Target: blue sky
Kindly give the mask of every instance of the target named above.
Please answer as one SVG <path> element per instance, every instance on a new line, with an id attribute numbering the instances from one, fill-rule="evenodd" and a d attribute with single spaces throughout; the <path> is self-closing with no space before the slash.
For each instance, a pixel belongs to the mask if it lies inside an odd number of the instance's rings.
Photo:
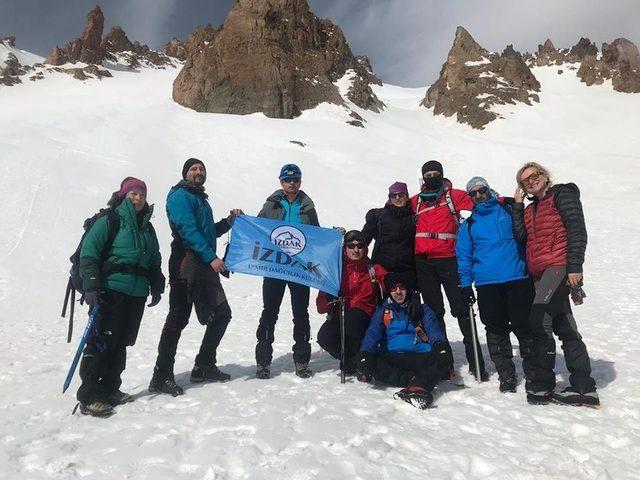
<path id="1" fill-rule="evenodd" d="M 538 0 L 534 2 L 516 0 L 307 0 L 315 14 L 332 20 L 342 28 L 354 53 L 367 55 L 371 59 L 375 72 L 386 82 L 404 86 L 426 86 L 435 80 L 452 42 L 457 25 L 463 25 L 483 47 L 499 52 L 511 42 L 517 50 L 532 51 L 549 36 L 557 47 L 572 46 L 584 35 L 600 45 L 622 36 L 640 45 L 640 0 Z M 235 0 L 102 0 L 100 4 L 105 14 L 105 30 L 114 25 L 122 26 L 130 38 L 160 49 L 173 35 L 184 39 L 198 24 L 212 23 L 215 27 L 223 22 Z M 86 20 L 86 13 L 97 4 L 95 0 L 0 0 L 0 36 L 15 35 L 20 48 L 45 56 L 55 44 L 63 45 L 81 32 Z"/>

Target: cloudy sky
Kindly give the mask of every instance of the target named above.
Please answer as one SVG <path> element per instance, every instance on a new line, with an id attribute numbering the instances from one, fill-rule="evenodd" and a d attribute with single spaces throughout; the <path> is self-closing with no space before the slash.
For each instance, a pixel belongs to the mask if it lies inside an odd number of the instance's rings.
<path id="1" fill-rule="evenodd" d="M 307 0 L 317 16 L 330 18 L 342 28 L 354 53 L 370 56 L 375 71 L 385 82 L 405 86 L 426 86 L 435 80 L 452 42 L 456 26 L 463 25 L 484 48 L 499 52 L 510 42 L 517 50 L 532 51 L 549 36 L 557 47 L 572 46 L 583 35 L 599 44 L 623 36 L 640 46 L 640 0 L 480 0 Z M 174 35 L 185 39 L 197 24 L 211 23 L 215 27 L 223 22 L 235 0 L 102 0 L 100 4 L 105 14 L 105 28 L 121 25 L 131 39 L 159 48 Z M 15 35 L 20 48 L 45 56 L 54 45 L 63 45 L 82 31 L 86 20 L 86 14 L 95 4 L 97 0 L 0 0 L 0 36 Z"/>

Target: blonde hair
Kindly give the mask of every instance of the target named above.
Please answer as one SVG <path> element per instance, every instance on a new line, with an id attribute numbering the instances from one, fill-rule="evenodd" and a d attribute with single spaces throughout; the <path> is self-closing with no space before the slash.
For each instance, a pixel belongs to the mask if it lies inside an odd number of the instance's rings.
<path id="1" fill-rule="evenodd" d="M 529 168 L 535 168 L 540 174 L 544 175 L 547 179 L 547 188 L 551 187 L 553 183 L 551 175 L 549 171 L 544 167 L 540 164 L 536 162 L 527 162 L 519 169 L 516 175 L 516 179 L 517 185 L 525 191 L 525 187 L 521 180 L 521 176 L 524 171 Z"/>

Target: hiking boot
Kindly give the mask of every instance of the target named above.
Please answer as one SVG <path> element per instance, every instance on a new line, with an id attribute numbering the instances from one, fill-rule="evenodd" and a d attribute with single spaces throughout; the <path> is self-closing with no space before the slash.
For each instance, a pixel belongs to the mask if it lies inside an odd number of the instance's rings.
<path id="1" fill-rule="evenodd" d="M 206 381 L 215 382 L 225 382 L 230 380 L 231 376 L 219 370 L 219 368 L 214 364 L 203 366 L 195 365 L 191 372 L 190 381 L 194 383 L 198 383 Z"/>
<path id="2" fill-rule="evenodd" d="M 600 406 L 599 398 L 596 392 L 597 391 L 582 393 L 575 388 L 570 386 L 559 392 L 554 392 L 551 399 L 556 403 L 564 405 L 577 406 L 585 406 L 593 408 L 599 408 Z"/>
<path id="3" fill-rule="evenodd" d="M 107 418 L 115 413 L 113 406 L 109 403 L 102 401 L 94 401 L 88 404 L 80 403 L 80 412 L 84 415 L 88 415 L 100 418 Z"/>
<path id="4" fill-rule="evenodd" d="M 310 368 L 308 363 L 304 362 L 295 362 L 295 372 L 298 377 L 303 378 L 309 378 L 313 376 L 313 372 Z"/>
<path id="5" fill-rule="evenodd" d="M 270 371 L 270 365 L 257 365 L 256 376 L 257 379 L 267 379 L 271 378 Z"/>
<path id="6" fill-rule="evenodd" d="M 516 393 L 517 389 L 517 381 L 515 377 L 509 377 L 511 378 L 504 379 L 500 379 L 499 391 L 503 393 Z"/>
<path id="7" fill-rule="evenodd" d="M 129 394 L 118 390 L 117 390 L 106 397 L 106 401 L 113 406 L 124 405 L 122 404 L 133 402 L 134 398 Z"/>
<path id="8" fill-rule="evenodd" d="M 481 382 L 485 382 L 489 381 L 490 376 L 486 370 L 484 369 L 483 368 L 480 372 L 480 378 Z M 475 369 L 471 368 L 469 368 L 469 374 L 471 374 L 474 378 L 475 380 L 476 376 L 475 373 Z"/>
<path id="9" fill-rule="evenodd" d="M 546 405 L 550 403 L 552 398 L 553 391 L 528 391 L 526 396 L 528 404 L 535 405 Z"/>
<path id="10" fill-rule="evenodd" d="M 160 393 L 172 395 L 174 397 L 176 397 L 184 394 L 184 390 L 176 383 L 173 375 L 163 376 L 154 373 L 148 389 L 152 393 Z"/>
<path id="11" fill-rule="evenodd" d="M 424 410 L 430 407 L 434 400 L 433 395 L 420 387 L 414 386 L 409 386 L 395 393 L 394 398 L 402 400 L 410 404 L 416 408 Z"/>

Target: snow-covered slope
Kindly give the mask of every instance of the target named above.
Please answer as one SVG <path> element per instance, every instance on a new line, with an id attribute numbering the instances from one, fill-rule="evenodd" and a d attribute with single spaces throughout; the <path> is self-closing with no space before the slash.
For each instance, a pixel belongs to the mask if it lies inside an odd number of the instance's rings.
<path id="1" fill-rule="evenodd" d="M 355 478 L 510 479 L 638 479 L 640 440 L 639 318 L 640 276 L 638 272 L 640 225 L 636 215 L 640 166 L 640 96 L 615 93 L 608 87 L 586 87 L 570 74 L 558 75 L 555 68 L 538 68 L 533 72 L 542 83 L 541 104 L 505 108 L 506 117 L 479 132 L 417 106 L 426 89 L 407 89 L 386 85 L 374 91 L 388 107 L 382 114 L 358 111 L 367 121 L 365 129 L 345 125 L 343 108 L 325 104 L 293 121 L 268 119 L 262 115 L 236 116 L 196 113 L 171 102 L 171 85 L 177 70 L 115 71 L 113 80 L 80 82 L 62 74 L 0 90 L 0 190 L 3 198 L 0 219 L 0 381 L 0 470 L 7 479 L 73 478 L 202 479 L 268 478 L 321 479 Z M 455 356 L 469 389 L 443 384 L 436 398 L 438 408 L 423 413 L 392 399 L 393 389 L 376 389 L 353 381 L 340 386 L 336 362 L 314 344 L 311 366 L 317 373 L 313 379 L 301 380 L 292 373 L 290 307 L 285 299 L 276 335 L 272 381 L 254 380 L 254 334 L 261 309 L 260 280 L 237 274 L 224 283 L 234 315 L 218 356 L 221 368 L 234 376 L 229 384 L 190 385 L 187 378 L 204 329 L 194 319 L 182 336 L 176 363 L 177 380 L 188 388 L 184 397 L 151 396 L 146 392 L 169 299 L 145 313 L 137 344 L 130 350 L 123 388 L 137 397 L 108 421 L 71 415 L 77 378 L 65 397 L 60 390 L 82 326 L 77 324 L 73 346 L 65 343 L 66 321 L 59 318 L 69 256 L 77 244 L 83 219 L 103 205 L 124 176 L 135 175 L 147 182 L 165 262 L 168 256 L 169 236 L 163 200 L 170 186 L 177 182 L 183 161 L 191 155 L 205 160 L 210 175 L 206 186 L 218 217 L 236 206 L 255 215 L 266 196 L 278 187 L 277 174 L 282 163 L 297 162 L 304 172 L 303 188 L 315 201 L 322 225 L 360 228 L 367 209 L 384 204 L 387 186 L 397 180 L 406 181 L 415 192 L 422 162 L 438 158 L 455 185 L 462 186 L 472 175 L 483 175 L 503 194 L 513 193 L 515 171 L 524 161 L 537 160 L 549 166 L 558 182 L 576 181 L 581 188 L 590 237 L 585 268 L 587 300 L 575 313 L 591 356 L 603 406 L 600 411 L 554 406 L 528 407 L 521 387 L 518 395 L 499 395 L 495 373 L 490 382 L 477 387 L 466 373 L 460 333 L 448 317 Z M 562 385 L 568 377 L 559 348 L 558 367 Z M 312 331 L 316 332 L 323 319 L 312 310 Z"/>
<path id="2" fill-rule="evenodd" d="M 8 41 L 6 40 L 0 42 L 0 69 L 4 67 L 6 62 L 9 57 L 9 54 L 13 54 L 21 65 L 28 65 L 30 66 L 36 63 L 41 63 L 44 59 L 44 58 L 26 51 L 10 46 Z"/>

